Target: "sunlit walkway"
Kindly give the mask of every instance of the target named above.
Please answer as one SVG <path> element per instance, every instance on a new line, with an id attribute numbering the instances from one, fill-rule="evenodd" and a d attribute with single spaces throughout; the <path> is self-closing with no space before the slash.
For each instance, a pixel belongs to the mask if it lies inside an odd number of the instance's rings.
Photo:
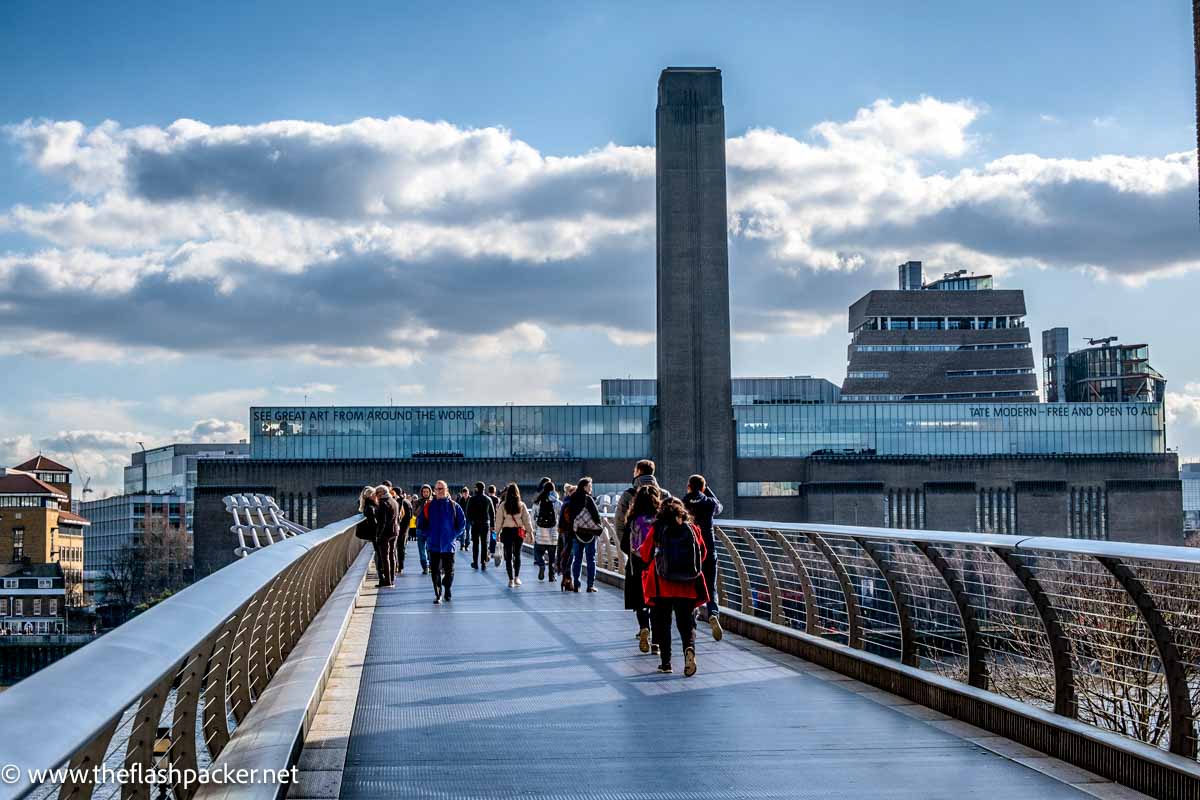
<path id="1" fill-rule="evenodd" d="M 673 676 L 655 673 L 657 657 L 637 652 L 632 614 L 623 610 L 620 592 L 601 585 L 600 594 L 561 594 L 556 585 L 537 582 L 536 569 L 526 564 L 521 588 L 509 591 L 503 567 L 478 575 L 460 554 L 452 603 L 434 606 L 429 578 L 421 574 L 411 547 L 407 573 L 397 579 L 397 588 L 378 593 L 341 787 L 343 798 L 560 797 L 683 800 L 687 798 L 1063 798 L 1089 795 L 1000 752 L 1053 772 L 1057 762 L 999 738 L 738 637 L 714 643 L 703 628 L 699 638 L 699 675 L 685 680 L 679 654 Z M 1087 774 L 1075 769 L 1066 779 L 1087 782 Z"/>

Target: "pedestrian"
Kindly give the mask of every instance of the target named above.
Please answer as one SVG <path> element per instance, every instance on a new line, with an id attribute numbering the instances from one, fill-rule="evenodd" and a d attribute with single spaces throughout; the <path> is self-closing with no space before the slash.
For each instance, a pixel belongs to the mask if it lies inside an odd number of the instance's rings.
<path id="1" fill-rule="evenodd" d="M 722 512 L 723 506 L 707 485 L 704 475 L 694 474 L 688 479 L 688 490 L 683 499 L 686 508 L 700 531 L 704 541 L 706 554 L 702 568 L 706 585 L 709 589 L 710 595 L 706 605 L 708 620 L 713 639 L 719 642 L 724 634 L 719 619 L 719 610 L 716 594 L 716 551 L 714 539 L 714 518 Z"/>
<path id="2" fill-rule="evenodd" d="M 676 497 L 663 502 L 653 524 L 638 551 L 645 566 L 642 579 L 644 596 L 651 609 L 652 638 L 659 647 L 661 660 L 658 670 L 664 673 L 672 672 L 671 657 L 672 646 L 670 628 L 672 614 L 680 634 L 685 660 L 684 674 L 688 678 L 696 673 L 695 634 L 695 609 L 706 604 L 709 594 L 701 567 L 705 556 L 704 541 L 699 529 L 692 521 L 682 501 Z"/>
<path id="3" fill-rule="evenodd" d="M 489 556 L 488 549 L 491 533 L 494 528 L 495 518 L 495 510 L 485 491 L 484 482 L 475 482 L 475 492 L 469 501 L 466 513 L 472 544 L 471 568 L 486 571 Z"/>
<path id="4" fill-rule="evenodd" d="M 574 590 L 570 575 L 573 556 L 574 533 L 571 527 L 568 503 L 575 490 L 575 486 L 567 481 L 564 485 L 564 493 L 560 508 L 557 527 L 559 536 L 558 541 L 558 562 L 559 572 L 562 577 L 561 590 L 565 592 Z"/>
<path id="5" fill-rule="evenodd" d="M 519 486 L 514 482 L 507 486 L 500 505 L 500 510 L 495 523 L 503 549 L 503 554 L 509 581 L 509 588 L 515 588 L 522 584 L 520 579 L 521 553 L 525 538 L 532 534 L 533 526 L 527 507 L 521 499 Z"/>
<path id="6" fill-rule="evenodd" d="M 429 565 L 427 538 L 423 529 L 419 524 L 418 518 L 423 508 L 432 498 L 433 490 L 429 484 L 425 484 L 420 487 L 418 500 L 414 506 L 413 530 L 417 541 L 418 554 L 422 570 L 422 575 L 428 574 Z"/>
<path id="7" fill-rule="evenodd" d="M 388 481 L 384 481 L 383 485 L 388 487 L 392 496 L 396 500 L 399 510 L 399 533 L 395 549 L 397 559 L 394 575 L 403 575 L 406 554 L 406 550 L 411 528 L 415 522 L 413 509 L 409 500 L 402 491 L 398 490 Z"/>
<path id="8" fill-rule="evenodd" d="M 659 491 L 660 502 L 671 497 L 671 493 L 659 485 L 655 476 L 656 465 L 651 459 L 643 459 L 636 462 L 631 486 L 623 491 L 616 503 L 616 507 L 613 518 L 613 524 L 617 536 L 622 542 L 629 534 L 629 512 L 636 492 L 640 487 L 648 485 L 656 487 Z"/>
<path id="9" fill-rule="evenodd" d="M 628 534 L 623 534 L 620 541 L 621 548 L 627 555 L 624 589 L 625 609 L 634 611 L 638 624 L 637 639 L 641 653 L 651 653 L 650 632 L 650 612 L 643 593 L 642 578 L 646 566 L 640 555 L 640 547 L 647 537 L 661 506 L 659 486 L 647 484 L 639 487 L 628 511 Z"/>
<path id="10" fill-rule="evenodd" d="M 400 510 L 388 487 L 381 484 L 375 491 L 377 507 L 377 530 L 375 543 L 376 563 L 380 576 L 379 587 L 384 588 L 393 587 L 397 560 L 396 549 L 399 536 Z"/>
<path id="11" fill-rule="evenodd" d="M 538 570 L 538 581 L 545 579 L 547 567 L 549 568 L 549 581 L 554 582 L 557 556 L 557 544 L 558 538 L 557 523 L 561 506 L 554 482 L 548 477 L 544 477 L 540 483 L 539 492 L 534 501 L 534 528 L 533 532 L 534 554 L 534 563 Z"/>
<path id="12" fill-rule="evenodd" d="M 444 600 L 449 603 L 452 599 L 451 589 L 453 583 L 456 540 L 466 525 L 466 520 L 461 508 L 450 496 L 447 483 L 443 480 L 435 482 L 433 497 L 423 504 L 417 518 L 417 527 L 426 537 L 430 563 L 430 571 L 435 592 L 434 604 L 439 604 Z"/>
<path id="13" fill-rule="evenodd" d="M 592 479 L 588 476 L 579 480 L 574 491 L 566 505 L 570 510 L 570 526 L 574 535 L 571 579 L 573 592 L 579 592 L 583 560 L 587 558 L 587 592 L 595 592 L 596 564 L 596 537 L 602 534 L 602 526 L 600 513 L 592 497 Z"/>
<path id="14" fill-rule="evenodd" d="M 376 571 L 379 578 L 379 588 L 383 587 L 384 563 L 384 554 L 379 547 L 378 538 L 378 507 L 375 494 L 375 487 L 367 486 L 360 492 L 359 507 L 359 513 L 365 517 L 356 527 L 355 534 L 356 538 L 369 542 L 373 545 L 375 552 Z"/>
<path id="15" fill-rule="evenodd" d="M 465 515 L 467 511 L 467 507 L 470 497 L 470 490 L 467 486 L 463 486 L 459 492 L 456 501 L 462 509 Z M 465 551 L 469 548 L 469 531 L 465 529 L 463 534 L 459 539 L 459 549 Z"/>
<path id="16" fill-rule="evenodd" d="M 498 495 L 496 485 L 492 484 L 488 486 L 488 499 L 492 501 L 494 515 L 499 512 L 500 499 Z M 495 555 L 497 548 L 498 532 L 493 528 L 489 541 L 489 555 Z"/>

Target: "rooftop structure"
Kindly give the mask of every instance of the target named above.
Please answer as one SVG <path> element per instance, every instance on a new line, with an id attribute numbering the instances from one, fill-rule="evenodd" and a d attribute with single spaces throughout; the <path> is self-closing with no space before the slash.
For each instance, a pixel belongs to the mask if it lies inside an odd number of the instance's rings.
<path id="1" fill-rule="evenodd" d="M 1043 379 L 1047 402 L 1160 402 L 1164 400 L 1166 379 L 1150 365 L 1148 344 L 1120 344 L 1115 336 L 1087 340 L 1090 346 L 1074 351 L 1069 351 L 1069 331 L 1065 326 L 1043 331 Z"/>
<path id="2" fill-rule="evenodd" d="M 908 262 L 899 267 L 899 290 L 872 290 L 850 306 L 848 327 L 852 337 L 848 350 L 848 371 L 841 390 L 841 402 L 968 402 L 984 400 L 1007 402 L 1037 402 L 1037 389 L 1029 334 L 1024 321 L 1026 310 L 1023 290 L 995 290 L 992 277 L 951 273 L 927 285 L 920 279 L 921 262 Z"/>

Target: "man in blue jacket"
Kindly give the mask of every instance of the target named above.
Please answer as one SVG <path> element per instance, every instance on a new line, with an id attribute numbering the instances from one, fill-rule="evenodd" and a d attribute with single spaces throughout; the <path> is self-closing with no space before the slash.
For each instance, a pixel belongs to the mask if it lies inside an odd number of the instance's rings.
<path id="1" fill-rule="evenodd" d="M 702 571 L 709 593 L 709 600 L 707 605 L 708 619 L 714 640 L 721 640 L 723 633 L 719 620 L 719 610 L 716 598 L 716 553 L 713 529 L 713 519 L 721 513 L 723 508 L 720 502 L 707 486 L 705 478 L 700 474 L 690 476 L 688 483 L 688 491 L 683 500 L 686 508 L 701 531 L 706 547 L 706 555 L 702 567 Z"/>
<path id="2" fill-rule="evenodd" d="M 447 602 L 452 601 L 451 588 L 453 582 L 456 538 L 465 530 L 466 520 L 462 508 L 450 497 L 447 482 L 440 480 L 435 483 L 433 497 L 422 507 L 417 519 L 417 527 L 426 537 L 432 579 L 435 590 L 434 604 L 440 604 L 443 599 Z"/>

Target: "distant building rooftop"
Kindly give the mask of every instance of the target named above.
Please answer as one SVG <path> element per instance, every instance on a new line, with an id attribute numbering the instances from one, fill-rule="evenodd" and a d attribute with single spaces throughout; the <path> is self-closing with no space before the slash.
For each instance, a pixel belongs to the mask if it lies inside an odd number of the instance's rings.
<path id="1" fill-rule="evenodd" d="M 71 473 L 72 469 L 40 454 L 13 469 L 35 472 L 62 472 Z"/>

